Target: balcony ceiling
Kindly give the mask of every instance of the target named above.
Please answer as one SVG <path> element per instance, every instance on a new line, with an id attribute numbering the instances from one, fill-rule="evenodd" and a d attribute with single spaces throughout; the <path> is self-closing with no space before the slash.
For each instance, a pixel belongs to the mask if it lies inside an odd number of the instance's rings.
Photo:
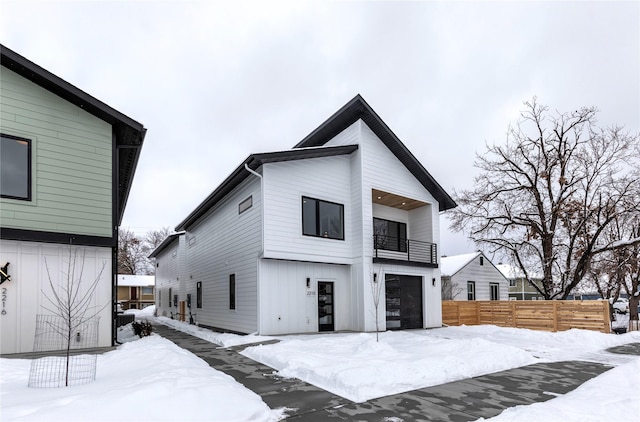
<path id="1" fill-rule="evenodd" d="M 390 193 L 382 191 L 376 189 L 372 189 L 372 202 L 377 204 L 391 207 L 408 211 L 427 205 L 427 203 L 421 201 Z"/>

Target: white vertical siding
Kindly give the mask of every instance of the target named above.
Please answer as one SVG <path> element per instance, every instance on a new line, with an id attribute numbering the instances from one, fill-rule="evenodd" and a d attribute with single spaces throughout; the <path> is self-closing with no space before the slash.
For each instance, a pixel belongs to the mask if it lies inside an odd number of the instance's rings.
<path id="1" fill-rule="evenodd" d="M 49 282 L 49 275 L 55 287 L 67 280 L 66 276 L 70 259 L 70 246 L 43 243 L 2 240 L 0 244 L 3 262 L 9 262 L 10 281 L 5 281 L 1 286 L 3 300 L 0 305 L 5 312 L 0 319 L 0 353 L 4 354 L 29 352 L 33 351 L 35 331 L 36 314 L 53 315 L 55 310 L 47 298 L 53 299 L 52 291 Z M 97 277 L 100 281 L 89 306 L 98 312 L 99 322 L 98 345 L 103 348 L 111 345 L 111 306 L 112 283 L 115 281 L 110 279 L 112 260 L 111 249 L 95 247 L 71 247 L 72 253 L 78 252 L 75 262 L 72 254 L 71 262 L 76 264 L 76 274 L 79 274 L 79 265 L 84 265 L 82 280 L 83 284 L 92 283 Z"/>
<path id="2" fill-rule="evenodd" d="M 318 332 L 318 306 L 317 287 L 318 281 L 328 281 L 334 283 L 334 306 L 335 330 L 353 330 L 352 319 L 351 275 L 349 266 L 343 265 L 320 264 L 264 259 L 260 261 L 260 296 L 261 300 L 260 315 L 260 334 L 267 335 L 294 333 Z M 308 277 L 310 281 L 310 288 L 305 284 Z"/>
<path id="3" fill-rule="evenodd" d="M 271 258 L 346 264 L 351 264 L 353 238 L 352 234 L 351 173 L 351 159 L 347 155 L 267 164 L 263 165 L 264 185 L 264 193 L 265 244 L 264 257 Z M 344 240 L 330 239 L 302 235 L 302 196 L 333 202 L 344 205 Z"/>
<path id="4" fill-rule="evenodd" d="M 186 258 L 184 272 L 181 276 L 182 296 L 181 300 L 186 300 L 186 293 L 192 294 L 192 310 L 198 323 L 227 330 L 248 333 L 257 331 L 257 262 L 262 249 L 262 206 L 261 181 L 257 176 L 251 175 L 220 202 L 196 225 L 190 228 L 185 235 L 185 252 Z M 229 310 L 229 278 L 230 274 L 235 274 L 236 292 L 236 310 Z M 200 310 L 195 307 L 196 286 L 197 281 L 202 281 L 203 291 L 203 306 Z M 239 215 L 238 204 L 252 195 L 253 206 Z"/>

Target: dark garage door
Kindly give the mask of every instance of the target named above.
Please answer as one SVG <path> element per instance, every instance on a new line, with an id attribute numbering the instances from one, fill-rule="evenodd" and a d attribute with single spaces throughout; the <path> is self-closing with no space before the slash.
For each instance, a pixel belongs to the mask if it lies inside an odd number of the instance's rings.
<path id="1" fill-rule="evenodd" d="M 386 311 L 386 329 L 402 329 L 423 328 L 422 277 L 390 274 L 386 274 L 385 279 Z"/>

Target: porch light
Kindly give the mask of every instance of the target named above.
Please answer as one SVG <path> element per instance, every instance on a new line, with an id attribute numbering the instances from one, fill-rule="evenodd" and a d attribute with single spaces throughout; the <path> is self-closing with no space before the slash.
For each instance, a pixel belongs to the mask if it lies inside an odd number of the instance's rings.
<path id="1" fill-rule="evenodd" d="M 436 284 L 436 278 L 432 278 L 432 284 L 435 288 Z"/>
<path id="2" fill-rule="evenodd" d="M 306 287 L 309 288 L 310 288 L 310 279 L 308 276 L 306 279 Z"/>
<path id="3" fill-rule="evenodd" d="M 373 280 L 375 284 L 377 281 L 377 273 L 374 273 L 373 276 Z"/>

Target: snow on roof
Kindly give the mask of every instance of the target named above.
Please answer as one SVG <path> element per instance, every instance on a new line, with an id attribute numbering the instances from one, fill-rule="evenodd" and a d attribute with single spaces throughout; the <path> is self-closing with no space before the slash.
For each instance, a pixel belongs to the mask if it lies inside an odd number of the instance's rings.
<path id="1" fill-rule="evenodd" d="M 452 276 L 478 256 L 482 253 L 480 252 L 473 252 L 473 253 L 451 256 L 441 257 L 441 276 Z"/>
<path id="2" fill-rule="evenodd" d="M 151 275 L 131 275 L 117 274 L 117 286 L 130 286 L 134 287 L 155 286 L 155 276 Z"/>

